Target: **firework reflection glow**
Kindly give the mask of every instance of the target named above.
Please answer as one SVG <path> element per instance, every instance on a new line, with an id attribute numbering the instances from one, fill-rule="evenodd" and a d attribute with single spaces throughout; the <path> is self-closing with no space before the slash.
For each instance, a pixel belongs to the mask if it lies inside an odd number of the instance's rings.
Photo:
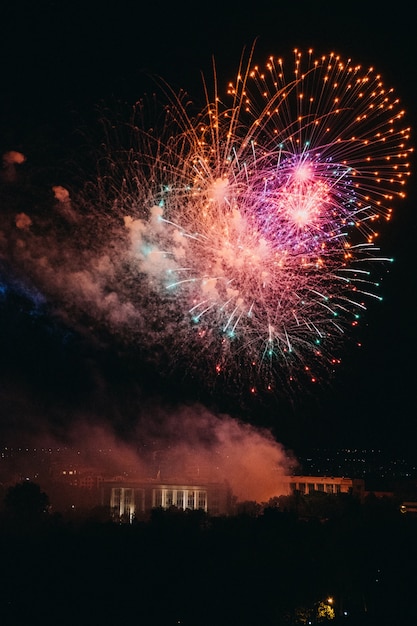
<path id="1" fill-rule="evenodd" d="M 294 63 L 287 72 L 282 60 L 270 57 L 264 69 L 244 61 L 224 100 L 215 85 L 212 99 L 206 84 L 207 106 L 195 116 L 189 113 L 183 97 L 172 97 L 160 133 L 144 125 L 134 130 L 136 148 L 111 154 L 113 171 L 120 170 L 123 181 L 116 191 L 113 179 L 114 204 L 122 214 L 130 237 L 129 263 L 137 273 L 137 289 L 151 294 L 160 316 L 158 333 L 180 352 L 187 352 L 190 361 L 208 362 L 213 373 L 244 371 L 244 378 L 270 387 L 277 378 L 292 380 L 303 369 L 313 381 L 315 371 L 336 363 L 335 348 L 348 327 L 357 324 L 369 298 L 380 298 L 371 275 L 371 261 L 385 261 L 375 244 L 377 224 L 390 219 L 393 201 L 402 197 L 409 170 L 409 128 L 404 126 L 404 112 L 392 89 L 387 89 L 373 68 L 365 69 L 334 54 L 315 59 L 311 51 L 305 55 L 295 50 Z M 143 105 L 138 105 L 134 116 L 143 118 Z"/>

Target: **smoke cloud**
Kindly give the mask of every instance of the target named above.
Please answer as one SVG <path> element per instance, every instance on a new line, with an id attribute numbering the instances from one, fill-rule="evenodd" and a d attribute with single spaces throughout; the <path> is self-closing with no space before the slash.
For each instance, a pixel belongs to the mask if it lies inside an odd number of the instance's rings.
<path id="1" fill-rule="evenodd" d="M 108 425 L 94 423 L 86 416 L 76 422 L 59 438 L 45 433 L 34 438 L 34 445 L 49 446 L 54 449 L 65 447 L 70 451 L 68 458 L 76 462 L 81 470 L 86 469 L 108 478 L 121 477 L 128 480 L 159 480 L 168 482 L 227 483 L 238 501 L 266 502 L 272 497 L 287 494 L 287 484 L 286 479 L 297 465 L 292 453 L 276 442 L 268 431 L 245 424 L 227 415 L 215 415 L 202 406 L 195 405 L 168 410 L 157 406 L 139 421 L 129 438 L 121 437 Z"/>
<path id="2" fill-rule="evenodd" d="M 42 305 L 44 314 L 60 319 L 71 331 L 80 332 L 90 346 L 103 342 L 116 354 L 121 344 L 126 352 L 135 348 L 147 353 L 146 357 L 161 375 L 169 373 L 177 362 L 183 367 L 193 369 L 193 358 L 201 364 L 200 356 L 176 343 L 178 328 L 190 321 L 178 320 L 178 310 L 169 298 L 165 300 L 153 290 L 153 280 L 160 281 L 161 275 L 175 263 L 180 267 L 188 241 L 174 229 L 174 255 L 169 262 L 161 251 L 149 246 L 148 229 L 157 234 L 162 213 L 159 207 L 154 207 L 146 221 L 125 216 L 120 221 L 91 207 L 86 200 L 60 184 L 49 186 L 50 194 L 31 204 L 27 202 L 28 187 L 33 192 L 30 181 L 17 181 L 13 193 L 0 184 L 0 260 L 6 297 L 9 288 L 23 294 L 29 303 L 29 316 Z M 292 455 L 276 442 L 269 431 L 256 428 L 226 414 L 211 411 L 200 404 L 170 407 L 156 401 L 142 402 L 146 384 L 139 376 L 135 383 L 142 390 L 138 397 L 128 388 L 134 375 L 117 385 L 108 373 L 102 376 L 99 363 L 91 363 L 91 389 L 78 407 L 72 401 L 83 374 L 67 365 L 59 380 L 61 390 L 67 387 L 60 400 L 53 396 L 56 377 L 53 362 L 41 383 L 47 390 L 47 400 L 38 389 L 31 389 L 26 401 L 16 408 L 18 391 L 14 392 L 12 400 L 3 389 L 3 398 L 16 409 L 16 419 L 9 417 L 8 428 L 13 431 L 13 419 L 20 430 L 14 433 L 14 438 L 28 445 L 59 447 L 64 445 L 77 452 L 85 467 L 93 467 L 98 473 L 136 477 L 143 479 L 160 477 L 166 480 L 182 480 L 228 482 L 237 499 L 263 501 L 286 492 L 283 480 L 295 463 Z M 130 402 L 128 412 L 139 414 L 136 420 L 124 413 L 125 405 Z M 32 348 L 34 361 L 45 352 Z M 36 365 L 31 373 L 39 383 L 42 374 L 36 375 Z M 49 429 L 48 420 L 51 415 L 55 425 Z M 23 161 L 11 160 L 13 166 Z M 112 372 L 118 367 L 116 358 Z"/>
<path id="3" fill-rule="evenodd" d="M 201 480 L 220 482 L 227 481 L 232 488 L 234 494 L 241 500 L 265 501 L 272 497 L 286 493 L 284 477 L 289 476 L 296 465 L 296 461 L 292 454 L 276 441 L 267 429 L 260 429 L 224 414 L 216 415 L 199 404 L 187 407 L 179 407 L 173 412 L 160 411 L 155 421 L 151 420 L 147 423 L 145 430 L 138 429 L 138 441 L 144 438 L 168 452 L 167 471 L 174 475 L 187 473 Z"/>

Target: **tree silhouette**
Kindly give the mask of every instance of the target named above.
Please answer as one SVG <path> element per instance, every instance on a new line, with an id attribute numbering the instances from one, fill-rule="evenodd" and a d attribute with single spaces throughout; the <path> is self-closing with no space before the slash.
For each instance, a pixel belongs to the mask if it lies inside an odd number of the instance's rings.
<path id="1" fill-rule="evenodd" d="M 4 499 L 5 510 L 13 519 L 28 523 L 42 519 L 48 513 L 49 499 L 47 494 L 42 491 L 39 485 L 30 481 L 23 481 L 8 489 Z"/>

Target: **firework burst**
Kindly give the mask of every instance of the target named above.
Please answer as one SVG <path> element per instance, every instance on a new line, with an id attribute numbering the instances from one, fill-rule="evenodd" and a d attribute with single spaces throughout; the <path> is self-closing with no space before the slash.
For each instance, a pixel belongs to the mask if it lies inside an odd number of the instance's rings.
<path id="1" fill-rule="evenodd" d="M 252 390 L 296 379 L 304 371 L 313 382 L 322 370 L 329 371 L 338 360 L 338 347 L 347 329 L 357 324 L 370 298 L 381 298 L 371 273 L 372 261 L 390 261 L 380 255 L 375 243 L 378 224 L 390 218 L 394 200 L 404 197 L 404 188 L 409 172 L 409 130 L 404 123 L 404 112 L 392 89 L 387 89 L 378 73 L 331 54 L 316 59 L 311 51 L 304 54 L 296 50 L 289 70 L 281 59 L 270 57 L 263 69 L 252 64 L 252 53 L 241 63 L 237 76 L 221 98 L 215 73 L 213 95 L 205 84 L 206 104 L 202 111 L 192 115 L 184 97 L 170 94 L 170 105 L 165 108 L 160 131 L 145 120 L 148 111 L 139 103 L 135 109 L 131 138 L 135 138 L 134 148 L 110 150 L 111 190 L 105 188 L 105 200 L 113 194 L 113 205 L 129 234 L 129 245 L 124 258 L 124 268 L 129 267 L 129 295 L 136 289 L 137 306 L 143 307 L 155 323 L 152 331 L 146 332 L 148 345 L 166 344 L 170 359 L 192 369 L 195 365 L 209 380 L 216 376 L 243 378 Z"/>

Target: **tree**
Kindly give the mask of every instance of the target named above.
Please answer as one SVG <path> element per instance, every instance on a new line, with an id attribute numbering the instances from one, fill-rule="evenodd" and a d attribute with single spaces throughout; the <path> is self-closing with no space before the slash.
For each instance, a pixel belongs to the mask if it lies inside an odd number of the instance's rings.
<path id="1" fill-rule="evenodd" d="M 49 499 L 46 493 L 42 491 L 39 485 L 30 481 L 23 481 L 8 489 L 4 499 L 5 510 L 13 519 L 28 523 L 41 520 L 47 514 L 49 505 Z"/>

